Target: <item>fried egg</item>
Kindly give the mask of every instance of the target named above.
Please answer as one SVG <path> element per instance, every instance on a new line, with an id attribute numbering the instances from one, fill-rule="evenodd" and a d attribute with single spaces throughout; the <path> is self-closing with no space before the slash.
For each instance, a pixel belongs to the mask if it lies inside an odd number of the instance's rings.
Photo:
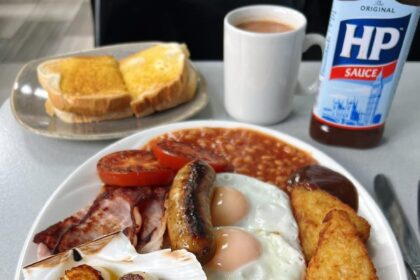
<path id="1" fill-rule="evenodd" d="M 216 176 L 215 187 L 211 208 L 213 226 L 235 226 L 251 230 L 263 230 L 278 233 L 292 245 L 299 249 L 298 228 L 292 212 L 288 195 L 277 187 L 249 176 L 232 173 L 221 173 Z"/>
<path id="2" fill-rule="evenodd" d="M 255 280 L 262 279 L 283 279 L 287 280 L 302 279 L 306 267 L 304 258 L 302 254 L 298 237 L 298 227 L 291 210 L 289 198 L 287 194 L 275 186 L 245 175 L 230 173 L 222 173 L 217 175 L 211 206 L 212 221 L 216 240 L 216 252 L 213 258 L 205 266 L 205 271 L 208 279 L 251 279 Z"/>
<path id="3" fill-rule="evenodd" d="M 259 230 L 246 230 L 242 228 L 232 227 L 221 227 L 216 230 L 216 253 L 212 260 L 205 267 L 205 271 L 208 279 L 232 279 L 243 280 L 248 279 L 257 280 L 282 279 L 287 280 L 302 279 L 306 268 L 304 258 L 301 251 L 292 246 L 280 235 L 274 232 L 270 232 Z"/>

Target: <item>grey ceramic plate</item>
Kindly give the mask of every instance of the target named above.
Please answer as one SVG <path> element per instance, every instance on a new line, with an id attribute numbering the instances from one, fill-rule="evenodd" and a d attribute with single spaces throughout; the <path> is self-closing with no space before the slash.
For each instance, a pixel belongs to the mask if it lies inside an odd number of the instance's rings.
<path id="1" fill-rule="evenodd" d="M 84 124 L 69 124 L 61 121 L 55 117 L 51 117 L 45 112 L 44 105 L 47 97 L 47 93 L 43 89 L 38 82 L 36 69 L 39 64 L 46 60 L 52 59 L 53 57 L 49 57 L 29 62 L 23 67 L 17 76 L 11 96 L 11 103 L 12 111 L 17 121 L 24 127 L 34 133 L 49 137 L 76 140 L 92 140 L 121 138 L 135 132 L 159 125 L 180 121 L 188 118 L 199 112 L 206 106 L 208 99 L 206 82 L 203 76 L 199 73 L 199 78 L 197 90 L 195 98 L 189 102 L 168 110 L 156 113 L 147 117 L 139 118 L 134 117 L 118 120 Z M 149 47 L 155 44 L 154 42 L 147 42 L 112 46 L 58 56 L 54 58 L 75 55 L 112 55 L 119 59 Z"/>

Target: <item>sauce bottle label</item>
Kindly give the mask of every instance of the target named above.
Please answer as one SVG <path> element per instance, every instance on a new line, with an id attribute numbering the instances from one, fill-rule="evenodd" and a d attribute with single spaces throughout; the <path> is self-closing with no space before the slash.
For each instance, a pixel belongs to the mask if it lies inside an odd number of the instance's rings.
<path id="1" fill-rule="evenodd" d="M 327 36 L 327 42 L 321 69 L 319 92 L 313 113 L 314 117 L 320 121 L 336 127 L 351 129 L 363 129 L 376 128 L 385 122 L 401 72 L 407 56 L 419 17 L 420 11 L 419 7 L 401 4 L 393 0 L 368 0 L 350 1 L 334 0 Z"/>

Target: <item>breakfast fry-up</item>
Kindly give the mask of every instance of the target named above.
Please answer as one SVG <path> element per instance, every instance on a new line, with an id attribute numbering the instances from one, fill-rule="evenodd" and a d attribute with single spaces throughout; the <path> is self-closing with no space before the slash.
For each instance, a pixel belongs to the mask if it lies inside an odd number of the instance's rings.
<path id="1" fill-rule="evenodd" d="M 207 127 L 184 129 L 153 136 L 140 147 L 123 150 L 107 150 L 95 158 L 90 170 L 97 178 L 97 196 L 91 203 L 70 216 L 35 234 L 33 241 L 37 245 L 39 261 L 24 268 L 25 280 L 79 278 L 86 275 L 94 279 L 174 279 L 210 279 L 303 280 L 314 280 L 347 279 L 376 280 L 375 269 L 365 246 L 370 234 L 370 224 L 356 213 L 358 202 L 357 185 L 333 170 L 317 165 L 311 155 L 287 143 L 258 131 L 242 128 Z M 169 270 L 164 262 L 177 260 Z M 163 265 L 150 267 L 147 261 Z M 348 186 L 344 188 L 340 182 L 348 182 Z M 342 198 L 350 193 L 349 199 Z"/>

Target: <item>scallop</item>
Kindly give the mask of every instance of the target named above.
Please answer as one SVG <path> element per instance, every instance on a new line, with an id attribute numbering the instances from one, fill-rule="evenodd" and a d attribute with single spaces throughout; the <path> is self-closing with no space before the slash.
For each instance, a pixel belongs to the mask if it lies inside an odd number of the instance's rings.
<path id="1" fill-rule="evenodd" d="M 192 280 L 207 279 L 200 264 L 194 255 L 184 250 L 178 250 L 172 251 L 168 249 L 161 250 L 145 254 L 138 254 L 126 236 L 122 232 L 104 237 L 81 246 L 65 253 L 54 256 L 28 266 L 23 269 L 24 278 L 30 280 L 43 279 L 59 279 L 63 276 L 65 271 L 79 265 L 86 264 L 101 272 L 102 277 L 106 280 L 117 280 L 121 277 L 129 273 L 140 273 L 150 279 L 187 280 Z"/>

